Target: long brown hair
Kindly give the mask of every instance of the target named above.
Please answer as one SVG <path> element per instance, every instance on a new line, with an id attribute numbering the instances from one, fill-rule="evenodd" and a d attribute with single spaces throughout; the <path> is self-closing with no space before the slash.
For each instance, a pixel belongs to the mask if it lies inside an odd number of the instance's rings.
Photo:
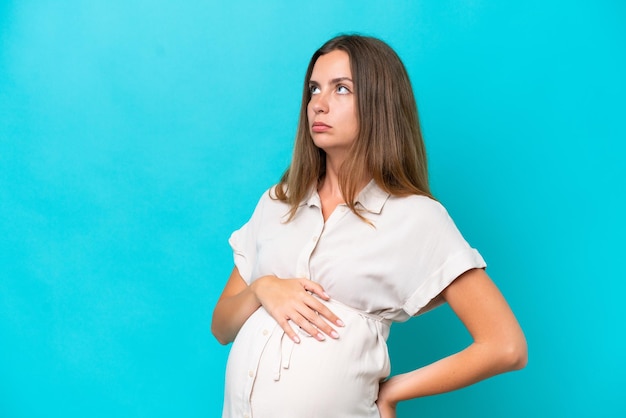
<path id="1" fill-rule="evenodd" d="M 357 115 L 359 127 L 358 135 L 338 173 L 339 186 L 348 207 L 361 218 L 356 206 L 359 183 L 363 178 L 372 177 L 379 187 L 392 195 L 403 196 L 414 194 L 431 196 L 428 181 L 426 152 L 420 128 L 416 103 L 407 71 L 397 54 L 385 43 L 379 39 L 357 35 L 341 35 L 330 40 L 314 53 L 309 63 L 305 78 L 299 119 L 291 165 L 285 172 L 276 188 L 273 197 L 290 205 L 289 220 L 293 219 L 299 205 L 313 187 L 319 185 L 326 173 L 325 151 L 315 146 L 309 130 L 307 107 L 311 97 L 309 82 L 315 63 L 319 57 L 335 50 L 345 51 L 349 56 L 357 107 Z"/>

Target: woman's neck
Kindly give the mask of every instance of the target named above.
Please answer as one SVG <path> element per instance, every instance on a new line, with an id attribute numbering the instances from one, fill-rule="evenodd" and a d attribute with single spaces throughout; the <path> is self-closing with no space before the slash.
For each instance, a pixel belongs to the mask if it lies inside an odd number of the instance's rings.
<path id="1" fill-rule="evenodd" d="M 343 203 L 345 202 L 341 190 L 339 183 L 339 171 L 342 164 L 343 164 L 344 158 L 339 158 L 326 154 L 326 168 L 325 175 L 318 189 L 320 196 L 324 196 L 336 202 Z"/>
<path id="2" fill-rule="evenodd" d="M 338 174 L 334 171 L 327 168 L 325 175 L 321 183 L 318 188 L 318 191 L 320 195 L 341 203 L 344 203 L 344 200 L 339 183 Z"/>
<path id="3" fill-rule="evenodd" d="M 338 203 L 346 203 L 339 183 L 339 170 L 343 161 L 343 159 L 340 164 L 336 159 L 334 160 L 327 156 L 326 163 L 326 171 L 321 183 L 318 188 L 318 192 L 321 198 L 330 200 L 330 201 Z M 362 190 L 372 178 L 368 177 L 364 178 L 359 182 L 357 190 Z"/>

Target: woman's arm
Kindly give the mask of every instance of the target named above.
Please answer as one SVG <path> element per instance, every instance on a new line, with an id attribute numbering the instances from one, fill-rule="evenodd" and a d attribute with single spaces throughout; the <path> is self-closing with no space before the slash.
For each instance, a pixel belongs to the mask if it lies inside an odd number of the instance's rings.
<path id="1" fill-rule="evenodd" d="M 262 305 L 292 339 L 298 344 L 299 338 L 289 323 L 289 319 L 305 331 L 319 340 L 323 340 L 325 334 L 338 339 L 338 334 L 329 324 L 327 320 L 340 326 L 344 325 L 339 318 L 317 299 L 312 294 L 316 295 L 325 300 L 329 299 L 321 285 L 306 279 L 281 279 L 274 276 L 262 276 L 248 286 L 235 266 L 213 312 L 211 331 L 221 344 L 232 342 L 246 320 Z"/>
<path id="2" fill-rule="evenodd" d="M 460 276 L 441 293 L 444 298 L 469 331 L 473 339 L 473 343 L 463 350 L 429 365 L 405 374 L 395 376 L 381 384 L 378 403 L 382 418 L 395 417 L 395 407 L 399 401 L 447 392 L 467 386 L 497 374 L 523 368 L 527 362 L 527 344 L 523 333 L 515 317 L 504 298 L 496 286 L 482 269 L 473 269 Z"/>
<path id="3" fill-rule="evenodd" d="M 233 341 L 240 328 L 250 315 L 260 307 L 260 303 L 254 294 L 252 290 L 242 278 L 237 268 L 235 266 L 219 298 L 213 313 L 211 328 L 212 333 L 221 344 L 227 344 Z"/>

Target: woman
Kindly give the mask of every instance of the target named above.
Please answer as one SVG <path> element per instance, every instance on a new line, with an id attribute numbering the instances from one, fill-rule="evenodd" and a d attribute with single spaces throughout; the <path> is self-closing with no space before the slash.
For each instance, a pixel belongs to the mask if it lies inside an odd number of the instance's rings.
<path id="1" fill-rule="evenodd" d="M 484 271 L 485 264 L 479 253 L 467 244 L 442 206 L 431 197 L 428 185 L 426 159 L 414 98 L 406 70 L 395 52 L 381 40 L 359 36 L 340 36 L 327 42 L 313 55 L 306 74 L 300 117 L 292 162 L 279 183 L 262 196 L 249 222 L 230 237 L 236 263 L 213 314 L 212 332 L 223 345 L 233 341 L 226 372 L 224 417 L 393 417 L 399 401 L 458 389 L 493 375 L 525 366 L 527 355 L 525 337 L 502 295 Z M 391 322 L 406 320 L 446 301 L 471 333 L 473 341 L 466 349 L 420 369 L 387 379 L 390 369 L 386 342 Z"/>

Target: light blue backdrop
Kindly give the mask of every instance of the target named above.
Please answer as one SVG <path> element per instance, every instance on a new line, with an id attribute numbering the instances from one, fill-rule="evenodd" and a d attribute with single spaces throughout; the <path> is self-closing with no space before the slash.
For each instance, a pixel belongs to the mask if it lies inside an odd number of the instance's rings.
<path id="1" fill-rule="evenodd" d="M 530 361 L 526 370 L 496 378 L 455 393 L 404 403 L 399 416 L 537 417 L 626 417 L 623 389 L 626 350 L 623 301 L 624 222 L 626 55 L 626 6 L 619 0 L 494 2 L 429 0 L 388 2 L 360 1 L 278 2 L 7 0 L 0 3 L 0 416 L 9 418 L 52 417 L 218 417 L 227 347 L 220 346 L 210 335 L 211 312 L 232 265 L 227 236 L 248 218 L 260 193 L 278 179 L 289 160 L 305 67 L 312 52 L 332 35 L 354 31 L 384 38 L 398 51 L 408 68 L 414 84 L 429 153 L 433 188 L 470 242 L 481 250 L 495 279 L 519 317 L 530 343 Z M 395 372 L 407 370 L 462 348 L 470 339 L 447 307 L 395 327 L 389 342 Z"/>

